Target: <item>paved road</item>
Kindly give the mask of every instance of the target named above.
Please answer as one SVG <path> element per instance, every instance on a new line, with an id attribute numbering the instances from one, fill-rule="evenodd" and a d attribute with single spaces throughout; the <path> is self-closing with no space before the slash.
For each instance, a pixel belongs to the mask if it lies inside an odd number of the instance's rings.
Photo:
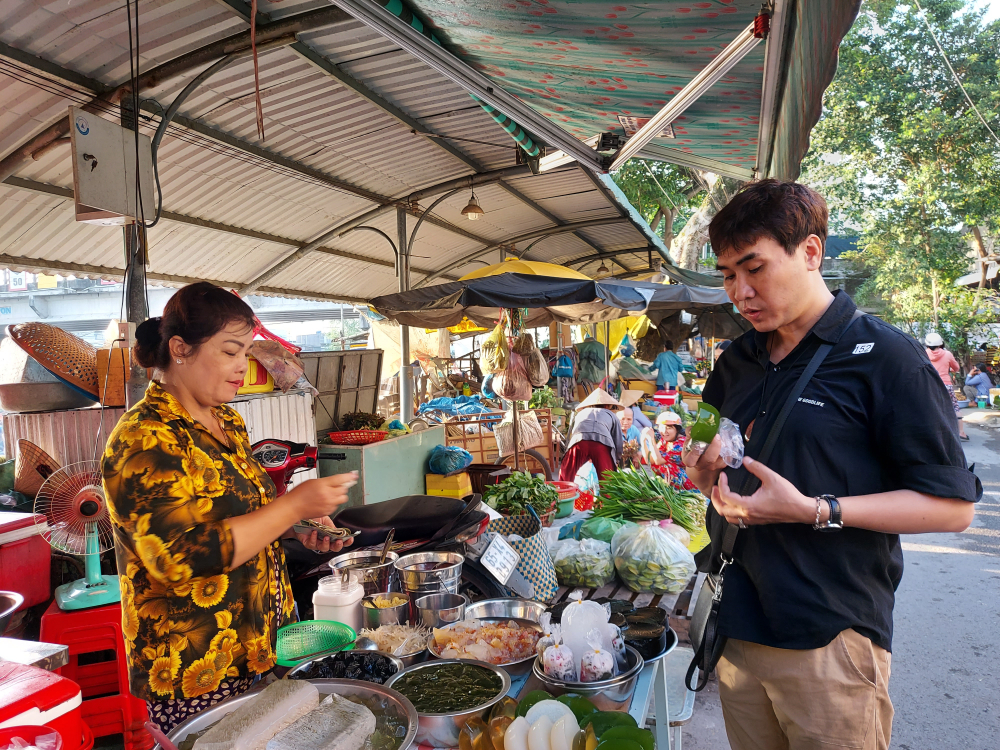
<path id="1" fill-rule="evenodd" d="M 905 570 L 896 601 L 894 646 L 890 692 L 896 711 L 891 748 L 901 750 L 994 750 L 1000 747 L 1000 707 L 996 704 L 1000 693 L 1000 431 L 968 426 L 971 441 L 964 444 L 968 461 L 973 463 L 986 491 L 971 528 L 960 534 L 935 534 L 903 537 Z M 694 721 L 685 730 L 684 747 L 688 750 L 729 750 L 714 683 L 697 697 Z"/>

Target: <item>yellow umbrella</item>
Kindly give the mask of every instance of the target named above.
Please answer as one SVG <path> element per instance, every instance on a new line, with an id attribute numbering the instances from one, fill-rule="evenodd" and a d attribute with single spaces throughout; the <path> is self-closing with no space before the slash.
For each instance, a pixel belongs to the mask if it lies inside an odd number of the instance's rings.
<path id="1" fill-rule="evenodd" d="M 467 280 L 509 273 L 516 273 L 572 279 L 589 279 L 590 277 L 571 269 L 556 264 L 541 262 L 520 260 L 516 258 L 509 258 L 502 262 L 481 268 L 462 276 L 459 280 Z"/>

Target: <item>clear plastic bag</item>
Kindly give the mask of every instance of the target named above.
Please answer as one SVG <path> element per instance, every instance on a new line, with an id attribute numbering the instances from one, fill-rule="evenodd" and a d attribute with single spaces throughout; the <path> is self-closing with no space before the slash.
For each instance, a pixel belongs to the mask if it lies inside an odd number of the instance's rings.
<path id="1" fill-rule="evenodd" d="M 506 335 L 502 326 L 498 325 L 486 338 L 481 345 L 479 363 L 483 374 L 493 374 L 501 372 L 507 367 L 509 349 Z"/>
<path id="2" fill-rule="evenodd" d="M 10 738 L 9 742 L 0 743 L 0 750 L 60 750 L 62 743 L 60 735 L 55 732 L 47 734 L 37 734 L 31 742 L 16 735 Z M 32 729 L 32 727 L 26 727 L 26 729 Z"/>
<path id="3" fill-rule="evenodd" d="M 537 347 L 531 333 L 524 333 L 511 345 L 511 350 L 522 357 L 527 375 L 531 385 L 538 387 L 545 385 L 548 381 L 549 377 L 548 363 Z"/>
<path id="4" fill-rule="evenodd" d="M 539 618 L 539 625 L 541 626 L 543 635 L 536 644 L 536 652 L 539 656 L 543 656 L 545 651 L 561 641 L 560 625 L 551 623 L 551 613 L 545 611 Z"/>
<path id="5" fill-rule="evenodd" d="M 696 569 L 693 555 L 670 534 L 654 522 L 624 527 L 612 538 L 611 547 L 616 569 L 624 582 L 632 590 L 638 592 L 651 592 L 656 594 L 677 593 L 683 590 Z"/>
<path id="6" fill-rule="evenodd" d="M 282 392 L 286 392 L 292 388 L 304 374 L 304 365 L 301 359 L 287 349 L 279 341 L 263 340 L 253 341 L 248 354 L 253 357 L 270 373 L 276 385 Z"/>
<path id="7" fill-rule="evenodd" d="M 597 629 L 592 629 L 587 636 L 588 649 L 581 655 L 580 682 L 595 682 L 613 678 L 616 674 L 617 668 L 615 657 L 608 651 L 602 648 L 602 641 L 600 633 Z"/>
<path id="8" fill-rule="evenodd" d="M 556 644 L 546 649 L 542 656 L 543 670 L 546 675 L 555 679 L 571 682 L 577 681 L 577 671 L 572 650 L 564 644 Z"/>
<path id="9" fill-rule="evenodd" d="M 739 425 L 726 418 L 722 418 L 720 422 L 719 435 L 722 443 L 720 454 L 727 466 L 734 469 L 739 468 L 742 464 L 744 453 L 744 444 Z"/>
<path id="10" fill-rule="evenodd" d="M 549 550 L 559 583 L 564 586 L 582 586 L 590 588 L 599 588 L 611 582 L 615 576 L 615 570 L 609 543 L 591 539 L 576 540 L 565 539 L 558 542 Z"/>
<path id="11" fill-rule="evenodd" d="M 588 462 L 579 469 L 573 481 L 581 491 L 588 492 L 595 495 L 599 494 L 599 479 L 596 470 L 592 462 Z"/>

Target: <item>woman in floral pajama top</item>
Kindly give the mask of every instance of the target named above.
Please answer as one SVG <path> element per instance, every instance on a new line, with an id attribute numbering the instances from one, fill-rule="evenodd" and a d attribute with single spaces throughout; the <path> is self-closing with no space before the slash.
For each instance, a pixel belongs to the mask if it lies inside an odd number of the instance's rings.
<path id="1" fill-rule="evenodd" d="M 347 490 L 357 478 L 352 474 L 306 481 L 279 499 L 272 482 L 250 453 L 249 437 L 241 417 L 224 403 L 235 397 L 247 368 L 247 352 L 254 335 L 253 311 L 233 294 L 203 282 L 182 289 L 168 302 L 163 316 L 139 325 L 133 355 L 140 366 L 158 368 L 158 380 L 150 383 L 144 399 L 123 415 L 107 443 L 102 469 L 113 524 L 122 598 L 122 623 L 132 694 L 147 701 L 151 717 L 164 731 L 218 701 L 242 692 L 276 665 L 276 629 L 294 618 L 294 604 L 280 539 L 302 517 L 330 524 L 329 515 L 347 499 Z M 316 532 L 298 538 L 316 552 L 339 551 L 341 542 L 319 541 Z"/>

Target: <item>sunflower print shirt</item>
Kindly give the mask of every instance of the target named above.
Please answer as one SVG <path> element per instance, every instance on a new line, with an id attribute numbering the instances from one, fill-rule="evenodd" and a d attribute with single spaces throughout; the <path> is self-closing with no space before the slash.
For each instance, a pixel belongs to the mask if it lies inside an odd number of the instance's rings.
<path id="1" fill-rule="evenodd" d="M 149 701 L 194 698 L 216 690 L 223 680 L 260 675 L 276 666 L 276 628 L 293 619 L 294 603 L 280 541 L 275 541 L 245 563 L 233 569 L 233 543 L 228 519 L 256 510 L 276 498 L 274 484 L 251 455 L 247 431 L 241 417 L 227 405 L 214 409 L 232 449 L 224 446 L 155 381 L 150 383 L 144 399 L 123 415 L 109 439 L 101 468 L 112 519 L 121 589 L 122 623 L 133 696 Z"/>

